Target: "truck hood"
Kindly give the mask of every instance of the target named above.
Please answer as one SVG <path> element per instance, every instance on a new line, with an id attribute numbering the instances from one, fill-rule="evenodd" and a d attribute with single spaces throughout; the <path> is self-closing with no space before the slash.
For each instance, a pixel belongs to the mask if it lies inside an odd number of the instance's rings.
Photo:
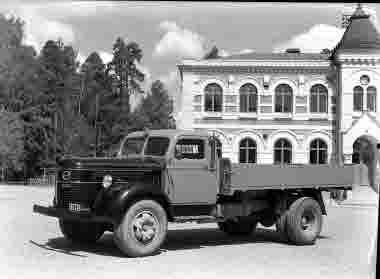
<path id="1" fill-rule="evenodd" d="M 138 157 L 121 158 L 95 157 L 64 157 L 58 161 L 58 166 L 65 169 L 71 168 L 74 169 L 97 169 L 101 170 L 112 169 L 143 169 L 160 170 L 166 167 L 166 162 L 165 158 L 152 157 L 148 156 L 140 156 Z"/>

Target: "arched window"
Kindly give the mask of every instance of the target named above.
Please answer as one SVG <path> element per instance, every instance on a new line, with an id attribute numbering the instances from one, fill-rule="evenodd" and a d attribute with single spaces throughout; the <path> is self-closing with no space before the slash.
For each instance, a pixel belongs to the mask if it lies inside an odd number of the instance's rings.
<path id="1" fill-rule="evenodd" d="M 257 146 L 255 141 L 249 138 L 244 138 L 246 139 L 241 140 L 239 146 L 239 162 L 242 163 L 256 163 L 257 155 Z"/>
<path id="2" fill-rule="evenodd" d="M 287 84 L 281 84 L 276 87 L 275 92 L 275 112 L 285 113 L 292 112 L 293 95 L 292 88 Z"/>
<path id="3" fill-rule="evenodd" d="M 220 140 L 216 138 L 215 137 L 216 145 L 216 150 L 217 156 L 218 158 L 222 158 L 222 144 Z"/>
<path id="4" fill-rule="evenodd" d="M 360 162 L 360 141 L 358 138 L 353 144 L 352 162 L 354 164 L 359 164 Z"/>
<path id="5" fill-rule="evenodd" d="M 247 83 L 240 87 L 239 91 L 240 97 L 240 112 L 257 112 L 257 89 L 254 85 Z"/>
<path id="6" fill-rule="evenodd" d="M 356 111 L 362 111 L 363 109 L 363 88 L 360 86 L 356 86 L 354 87 L 353 98 L 353 110 Z"/>
<path id="7" fill-rule="evenodd" d="M 377 91 L 376 87 L 372 86 L 369 86 L 367 89 L 367 110 L 372 112 L 376 112 L 377 92 Z"/>
<path id="8" fill-rule="evenodd" d="M 310 144 L 310 164 L 326 164 L 327 162 L 327 144 L 321 139 L 314 139 Z"/>
<path id="9" fill-rule="evenodd" d="M 292 146 L 290 142 L 286 139 L 281 138 L 276 141 L 274 145 L 274 163 L 277 164 L 290 164 L 292 160 Z"/>
<path id="10" fill-rule="evenodd" d="M 207 85 L 204 91 L 205 91 L 205 111 L 210 112 L 222 112 L 222 102 L 223 104 L 222 97 L 223 99 L 222 89 L 219 85 L 215 83 L 212 83 Z"/>
<path id="11" fill-rule="evenodd" d="M 310 112 L 313 113 L 327 113 L 327 108 L 328 92 L 326 87 L 320 84 L 316 84 L 311 87 L 310 94 Z"/>

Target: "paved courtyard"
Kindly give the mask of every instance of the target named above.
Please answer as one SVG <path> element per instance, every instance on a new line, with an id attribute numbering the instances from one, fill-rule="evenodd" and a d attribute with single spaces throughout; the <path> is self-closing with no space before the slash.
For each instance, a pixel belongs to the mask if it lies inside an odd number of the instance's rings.
<path id="1" fill-rule="evenodd" d="M 369 247 L 376 227 L 377 208 L 372 204 L 365 205 L 349 204 L 339 207 L 328 204 L 328 216 L 324 218 L 324 226 L 320 238 L 315 246 L 294 246 L 282 243 L 274 228 L 260 228 L 252 236 L 240 238 L 231 238 L 218 231 L 214 224 L 199 225 L 195 224 L 171 225 L 167 241 L 158 255 L 144 258 L 126 258 L 118 250 L 114 244 L 110 233 L 105 234 L 95 245 L 89 246 L 72 244 L 64 239 L 59 230 L 55 219 L 31 213 L 33 203 L 50 204 L 53 197 L 53 187 L 0 186 L 0 208 L 2 215 L 0 226 L 0 258 L 1 278 L 130 278 L 176 278 L 180 279 L 191 278 L 311 278 L 367 278 L 368 266 L 367 260 Z"/>

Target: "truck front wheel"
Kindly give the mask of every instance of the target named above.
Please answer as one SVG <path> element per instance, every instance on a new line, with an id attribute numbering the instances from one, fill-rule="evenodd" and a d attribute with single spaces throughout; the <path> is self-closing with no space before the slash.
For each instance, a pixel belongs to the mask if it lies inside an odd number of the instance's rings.
<path id="1" fill-rule="evenodd" d="M 322 227 L 322 214 L 320 206 L 316 200 L 312 198 L 308 197 L 302 197 L 293 202 L 288 211 L 286 219 L 286 228 L 289 238 L 294 244 L 301 245 L 310 245 L 314 244 L 316 239 L 319 235 L 321 231 Z"/>
<path id="2" fill-rule="evenodd" d="M 247 235 L 251 233 L 256 228 L 257 222 L 258 221 L 247 220 L 243 220 L 243 218 L 237 218 L 239 219 L 235 220 L 230 219 L 223 222 L 218 222 L 218 225 L 219 229 L 227 234 L 232 235 Z"/>
<path id="3" fill-rule="evenodd" d="M 95 242 L 103 235 L 104 231 L 104 227 L 102 224 L 94 223 L 88 223 L 78 222 L 60 219 L 59 222 L 60 229 L 63 235 L 68 239 L 74 242 L 86 242 L 88 243 Z"/>
<path id="4" fill-rule="evenodd" d="M 140 257 L 150 255 L 157 251 L 166 238 L 167 230 L 167 216 L 165 211 L 161 205 L 155 201 L 151 200 L 140 200 L 128 208 L 120 224 L 114 229 L 114 240 L 119 249 L 128 256 L 133 257 Z"/>

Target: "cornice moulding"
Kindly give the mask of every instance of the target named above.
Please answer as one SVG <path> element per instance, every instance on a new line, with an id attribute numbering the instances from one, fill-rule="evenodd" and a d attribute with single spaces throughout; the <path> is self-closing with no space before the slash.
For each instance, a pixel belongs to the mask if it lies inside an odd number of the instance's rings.
<path id="1" fill-rule="evenodd" d="M 258 67 L 330 67 L 331 63 L 330 61 L 326 61 L 322 60 L 323 61 L 307 60 L 298 61 L 290 60 L 286 61 L 270 60 L 262 61 L 264 60 L 240 60 L 218 61 L 207 61 L 187 60 L 183 60 L 181 64 L 178 65 L 178 67 L 194 66 L 203 67 L 211 67 L 226 66 L 231 67 L 248 66 L 253 67 L 251 66 Z"/>

